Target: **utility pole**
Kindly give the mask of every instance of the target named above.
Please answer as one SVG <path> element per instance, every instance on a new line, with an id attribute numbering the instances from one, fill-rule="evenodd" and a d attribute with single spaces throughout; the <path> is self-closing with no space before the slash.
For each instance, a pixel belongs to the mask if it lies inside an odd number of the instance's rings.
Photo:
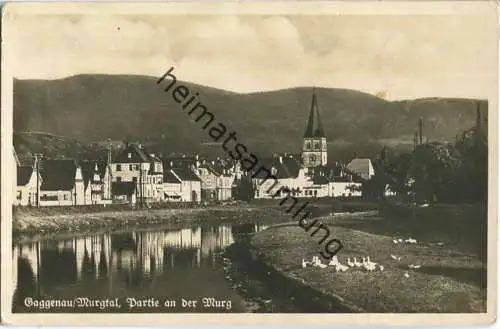
<path id="1" fill-rule="evenodd" d="M 142 173 L 142 162 L 140 162 L 139 165 L 139 178 L 140 194 L 139 192 L 140 200 L 140 207 L 143 208 L 143 190 Z"/>
<path id="2" fill-rule="evenodd" d="M 111 140 L 112 139 L 108 138 L 108 146 L 107 159 L 107 163 L 106 167 L 109 169 L 108 176 L 108 188 L 106 198 L 108 199 L 112 199 L 112 189 L 111 191 L 112 185 L 112 179 L 111 174 L 112 170 L 111 165 Z"/>
<path id="3" fill-rule="evenodd" d="M 43 166 L 40 162 L 41 162 L 42 156 L 42 154 L 35 153 L 35 160 L 36 180 L 36 207 L 39 207 L 40 205 L 40 172 Z"/>
<path id="4" fill-rule="evenodd" d="M 419 143 L 420 145 L 423 144 L 423 119 L 424 118 L 420 117 L 419 122 Z"/>
<path id="5" fill-rule="evenodd" d="M 413 145 L 413 152 L 417 151 L 416 150 L 416 149 L 418 142 L 418 133 L 417 130 L 414 134 Z"/>

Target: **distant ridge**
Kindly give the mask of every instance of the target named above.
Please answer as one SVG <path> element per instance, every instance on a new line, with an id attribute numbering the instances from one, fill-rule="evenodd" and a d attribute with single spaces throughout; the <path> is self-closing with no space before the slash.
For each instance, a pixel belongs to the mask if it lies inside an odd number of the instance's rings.
<path id="1" fill-rule="evenodd" d="M 169 93 L 156 83 L 156 77 L 128 75 L 79 75 L 57 80 L 14 80 L 14 132 L 43 132 L 78 140 L 83 144 L 113 140 L 140 140 L 151 147 L 155 152 L 196 152 L 204 149 L 202 144 L 211 141 L 207 134 L 188 118 Z M 348 157 L 355 153 L 369 156 L 378 152 L 386 140 L 391 141 L 391 147 L 401 147 L 406 149 L 411 140 L 419 118 L 424 117 L 424 135 L 431 140 L 444 140 L 453 141 L 460 132 L 474 126 L 476 115 L 473 104 L 476 100 L 428 97 L 414 100 L 388 101 L 372 95 L 353 90 L 315 87 L 324 130 L 329 143 L 329 157 Z M 239 139 L 256 153 L 299 152 L 303 133 L 309 112 L 312 87 L 301 87 L 244 94 L 178 81 L 189 88 L 191 92 L 198 92 L 202 103 L 215 115 L 217 120 L 236 132 Z M 483 112 L 487 112 L 487 101 L 478 100 Z"/>

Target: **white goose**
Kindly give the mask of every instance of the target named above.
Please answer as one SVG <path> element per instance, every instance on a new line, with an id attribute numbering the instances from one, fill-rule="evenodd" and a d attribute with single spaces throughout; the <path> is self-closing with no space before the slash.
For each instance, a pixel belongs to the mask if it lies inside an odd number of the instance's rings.
<path id="1" fill-rule="evenodd" d="M 374 271 L 376 268 L 376 264 L 374 263 L 368 262 L 366 258 L 364 256 L 363 258 L 363 263 L 362 263 L 364 268 L 368 271 Z"/>
<path id="2" fill-rule="evenodd" d="M 350 267 L 354 267 L 355 265 L 353 261 L 352 262 L 350 257 L 348 257 L 347 260 L 347 265 Z"/>
<path id="3" fill-rule="evenodd" d="M 366 263 L 376 265 L 378 264 L 374 262 L 371 262 L 370 257 L 371 256 L 367 256 L 366 259 Z"/>
<path id="4" fill-rule="evenodd" d="M 397 256 L 391 254 L 390 257 L 395 260 L 400 261 L 401 259 L 401 257 L 397 257 Z"/>
<path id="5" fill-rule="evenodd" d="M 334 256 L 333 256 L 329 263 L 329 266 L 335 266 L 339 264 L 340 264 L 338 259 L 336 255 Z"/>
<path id="6" fill-rule="evenodd" d="M 418 269 L 422 266 L 420 265 L 416 265 L 410 264 L 408 267 L 411 269 Z"/>
<path id="7" fill-rule="evenodd" d="M 356 257 L 353 257 L 353 263 L 355 267 L 361 267 L 363 264 L 357 261 Z"/>
<path id="8" fill-rule="evenodd" d="M 349 267 L 340 263 L 338 263 L 335 268 L 336 270 L 336 272 L 344 272 L 348 270 L 349 268 Z"/>
<path id="9" fill-rule="evenodd" d="M 308 264 L 309 266 L 311 263 L 306 261 L 303 259 L 302 260 L 302 268 L 306 268 Z"/>
<path id="10" fill-rule="evenodd" d="M 409 238 L 405 240 L 406 243 L 415 244 L 417 243 L 417 240 L 412 238 Z"/>

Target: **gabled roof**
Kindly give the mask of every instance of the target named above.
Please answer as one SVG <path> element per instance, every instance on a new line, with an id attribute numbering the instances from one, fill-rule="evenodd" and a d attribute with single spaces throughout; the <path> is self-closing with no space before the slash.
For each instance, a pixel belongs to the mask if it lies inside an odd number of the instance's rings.
<path id="1" fill-rule="evenodd" d="M 201 165 L 197 168 L 206 169 L 211 173 L 214 175 L 219 176 L 221 175 L 221 171 L 220 173 L 211 163 L 206 163 Z"/>
<path id="2" fill-rule="evenodd" d="M 135 143 L 131 143 L 121 152 L 114 158 L 113 163 L 140 163 L 153 161 L 145 150 L 143 146 Z M 129 156 L 130 153 L 130 158 Z"/>
<path id="3" fill-rule="evenodd" d="M 29 181 L 32 175 L 33 171 L 33 167 L 31 166 L 19 166 L 17 170 L 17 186 L 25 186 Z"/>
<path id="4" fill-rule="evenodd" d="M 123 195 L 130 196 L 134 194 L 136 189 L 136 184 L 133 182 L 112 182 L 112 191 L 113 195 Z"/>
<path id="5" fill-rule="evenodd" d="M 164 173 L 163 180 L 164 183 L 172 183 L 179 184 L 182 182 L 169 170 Z"/>
<path id="6" fill-rule="evenodd" d="M 370 168 L 374 169 L 373 168 L 371 161 L 369 158 L 354 158 L 347 166 L 348 170 L 361 176 L 366 176 L 367 179 L 370 173 Z"/>
<path id="7" fill-rule="evenodd" d="M 51 191 L 64 190 L 70 190 L 74 187 L 75 181 L 75 176 L 77 168 L 75 161 L 70 159 L 47 159 L 42 161 L 41 166 L 41 173 L 42 181 L 41 190 Z"/>
<path id="8" fill-rule="evenodd" d="M 269 172 L 273 173 L 273 169 L 277 170 L 275 171 L 274 176 L 279 179 L 293 178 L 297 178 L 300 168 L 300 164 L 292 157 L 281 157 L 281 162 L 279 157 L 275 157 L 271 158 L 264 158 L 259 161 L 259 166 L 255 166 L 253 170 L 252 176 L 256 174 L 255 178 L 261 178 L 263 179 L 267 177 L 267 172 L 264 170 L 260 170 L 261 166 L 268 170 Z"/>
<path id="9" fill-rule="evenodd" d="M 95 172 L 96 164 L 97 166 L 97 175 L 98 173 L 100 179 L 102 180 L 103 179 L 105 175 L 107 162 L 105 161 L 95 160 L 93 161 L 85 160 L 81 162 L 82 178 L 83 178 L 85 187 L 87 187 L 89 182 L 92 180 Z"/>
<path id="10" fill-rule="evenodd" d="M 171 171 L 174 172 L 177 177 L 178 177 L 183 181 L 201 181 L 201 180 L 190 168 L 186 167 L 181 167 L 179 168 L 172 168 Z"/>
<path id="11" fill-rule="evenodd" d="M 319 111 L 315 91 L 313 91 L 312 99 L 309 117 L 306 130 L 304 134 L 304 138 L 326 137 L 321 123 Z"/>

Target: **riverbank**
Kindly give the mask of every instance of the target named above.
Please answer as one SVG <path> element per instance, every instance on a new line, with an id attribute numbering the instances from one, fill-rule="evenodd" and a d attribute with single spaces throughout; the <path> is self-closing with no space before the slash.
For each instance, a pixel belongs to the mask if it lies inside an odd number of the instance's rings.
<path id="1" fill-rule="evenodd" d="M 165 203 L 149 209 L 135 209 L 125 205 L 96 205 L 69 207 L 13 207 L 13 240 L 33 240 L 50 237 L 56 235 L 73 235 L 105 232 L 137 228 L 154 227 L 160 225 L 178 225 L 186 223 L 207 222 L 219 223 L 226 220 L 236 223 L 258 222 L 265 219 L 269 222 L 279 223 L 294 220 L 291 216 L 285 212 L 286 207 L 280 205 L 274 200 L 255 200 L 249 203 L 241 201 L 232 201 L 209 205 L 181 203 Z M 325 215 L 341 210 L 348 211 L 356 211 L 376 208 L 374 204 L 360 201 L 343 201 L 328 199 L 320 199 L 308 207 L 313 217 Z"/>
<path id="2" fill-rule="evenodd" d="M 205 222 L 210 223 L 220 223 L 226 221 L 236 223 L 259 222 L 264 219 L 268 222 L 275 223 L 289 221 L 291 217 L 281 210 L 271 207 L 254 206 L 235 204 L 231 205 L 221 205 L 201 207 L 160 209 L 146 209 L 136 210 L 128 209 L 96 211 L 75 208 L 59 209 L 40 209 L 32 208 L 16 209 L 13 218 L 13 241 L 21 241 L 34 240 L 67 234 L 74 235 L 90 233 L 109 232 L 133 228 L 142 228 L 168 225 L 177 226 L 184 224 Z"/>
<path id="3" fill-rule="evenodd" d="M 343 242 L 344 247 L 337 256 L 342 263 L 347 264 L 347 257 L 361 257 L 370 256 L 371 260 L 385 266 L 383 271 L 368 272 L 351 268 L 345 272 L 335 272 L 331 266 L 325 269 L 310 267 L 302 268 L 301 264 L 302 258 L 309 260 L 321 251 L 316 239 L 312 238 L 302 228 L 295 226 L 278 225 L 258 233 L 251 240 L 251 250 L 280 277 L 287 281 L 292 281 L 301 286 L 316 291 L 317 296 L 328 297 L 332 303 L 339 303 L 355 312 L 392 313 L 449 313 L 486 312 L 486 265 L 466 242 L 459 248 L 460 241 L 436 241 L 432 226 L 427 227 L 428 235 L 423 234 L 423 229 L 415 230 L 416 224 L 405 218 L 399 218 L 400 226 L 395 229 L 389 223 L 394 220 L 371 215 L 358 217 L 329 216 L 321 218 L 321 222 L 328 226 L 332 235 Z M 416 244 L 394 243 L 394 239 L 401 238 L 405 239 L 411 236 L 418 239 Z M 420 265 L 419 269 L 409 269 L 410 265 Z M 400 261 L 392 259 L 391 255 L 400 257 Z M 412 231 L 416 231 L 417 237 L 412 235 Z M 468 236 L 462 232 L 462 237 Z"/>

